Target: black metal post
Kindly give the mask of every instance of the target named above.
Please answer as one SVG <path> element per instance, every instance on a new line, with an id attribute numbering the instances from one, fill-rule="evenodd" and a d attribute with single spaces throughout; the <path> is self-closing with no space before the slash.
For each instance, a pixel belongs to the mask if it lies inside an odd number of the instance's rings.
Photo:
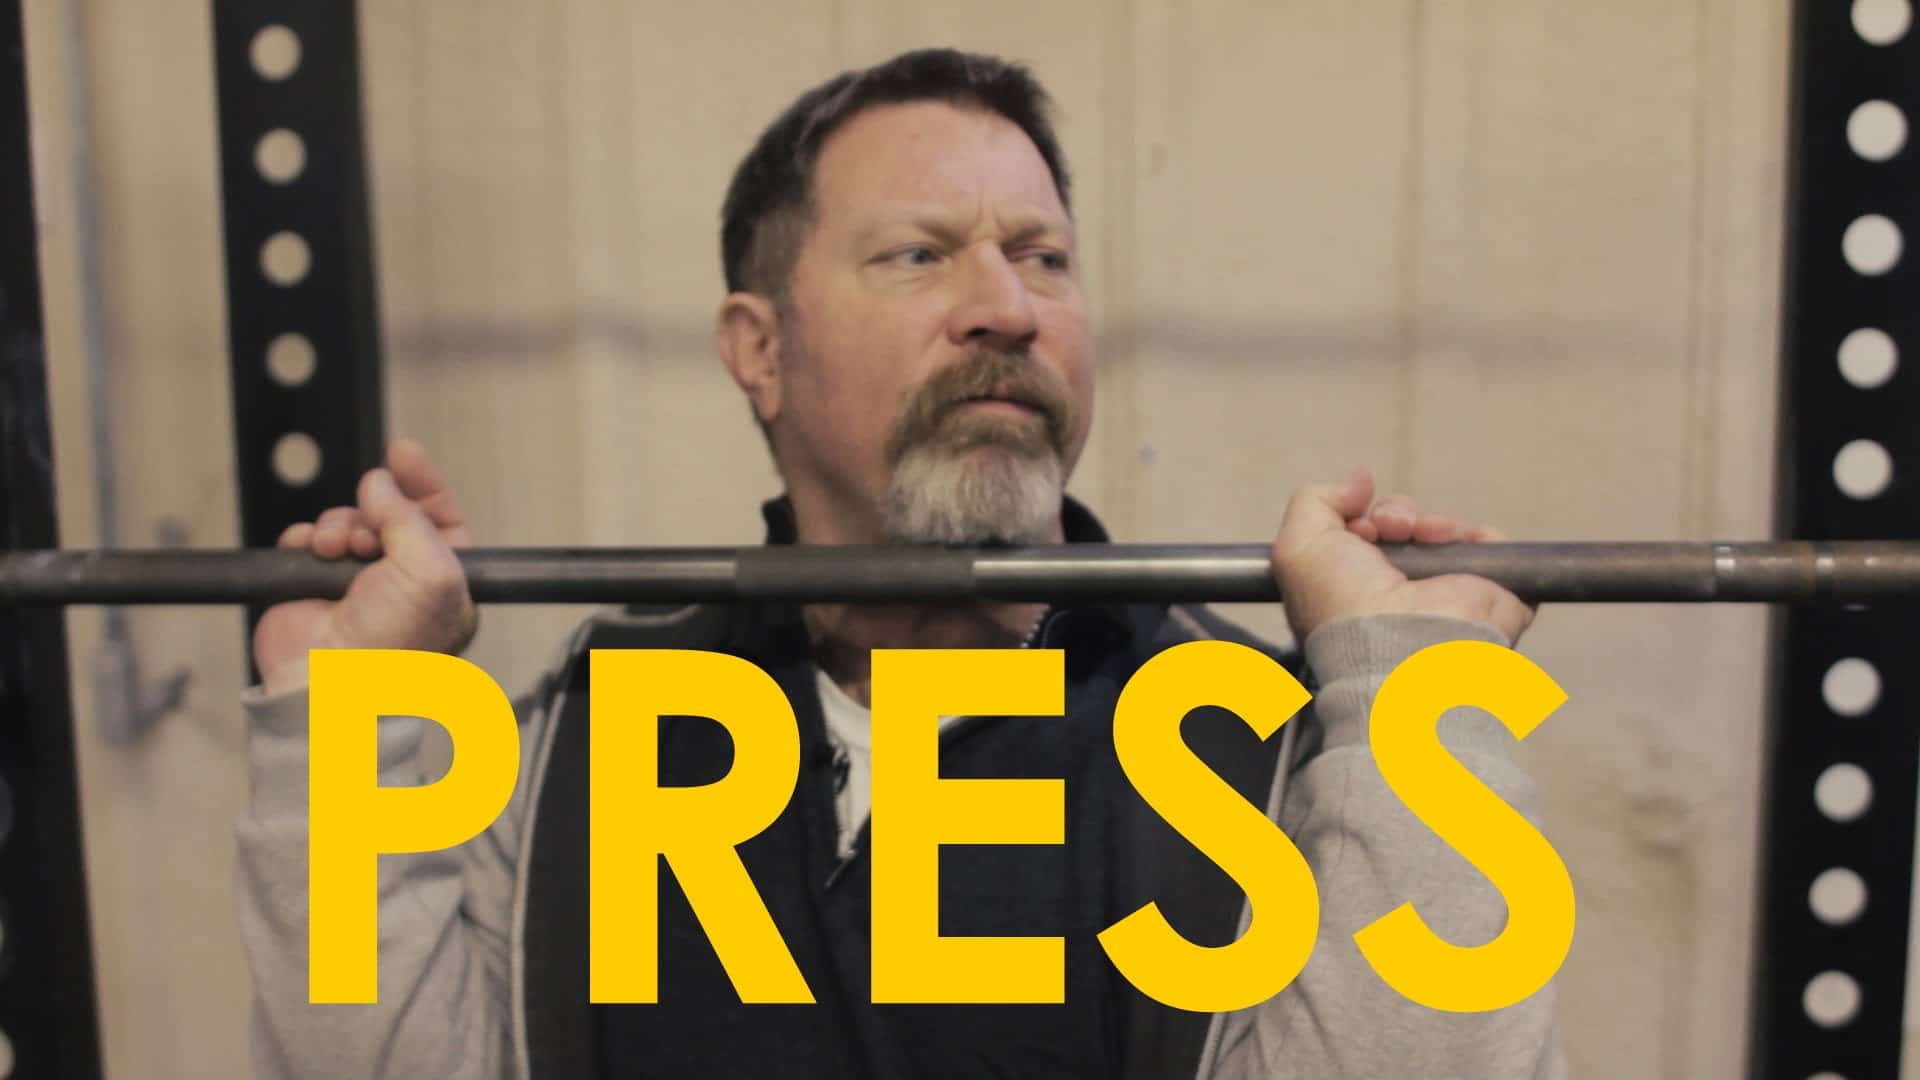
<path id="1" fill-rule="evenodd" d="M 1794 610 L 1775 622 L 1755 973 L 1751 1073 L 1762 1080 L 1800 1080 L 1823 1072 L 1849 1077 L 1892 1077 L 1900 1071 L 1920 737 L 1920 609 L 1910 603 L 1877 603 L 1852 609 Z M 1798 0 L 1794 27 L 1789 214 L 1785 273 L 1777 528 L 1784 535 L 1811 540 L 1920 538 L 1920 532 L 1920 330 L 1912 233 L 1920 227 L 1920 164 L 1911 147 L 1875 137 L 1873 112 L 1920 109 L 1920 42 L 1911 30 L 1856 21 L 1875 5 Z M 1908 231 L 1907 254 L 1890 267 L 1847 250 L 1889 224 Z M 1836 463 L 1841 454 L 1863 454 L 1891 467 L 1891 482 L 1841 490 Z M 1908 352 L 1887 370 L 1888 350 Z"/>
<path id="2" fill-rule="evenodd" d="M 18 1077 L 98 1078 L 101 1071 L 64 624 L 59 612 L 0 608 L 0 814 L 0 1050 Z M 32 185 L 22 5 L 19 0 L 0 0 L 0 546 L 13 551 L 57 545 L 36 226 Z"/>
<path id="3" fill-rule="evenodd" d="M 287 524 L 311 519 L 328 506 L 352 503 L 358 476 L 382 459 L 384 419 L 374 253 L 363 147 L 356 4 L 350 0 L 214 0 L 213 9 L 235 441 L 243 545 L 270 547 Z M 317 471 L 308 476 L 301 459 L 317 452 Z"/>

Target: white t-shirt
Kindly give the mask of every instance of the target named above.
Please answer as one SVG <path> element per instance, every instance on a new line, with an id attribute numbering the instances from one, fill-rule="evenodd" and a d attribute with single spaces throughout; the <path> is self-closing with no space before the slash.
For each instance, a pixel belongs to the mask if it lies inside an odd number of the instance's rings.
<path id="1" fill-rule="evenodd" d="M 816 666 L 816 681 L 824 715 L 827 737 L 836 750 L 835 767 L 837 773 L 844 769 L 844 784 L 837 781 L 838 853 L 843 860 L 852 856 L 856 837 L 869 816 L 871 808 L 871 711 L 847 695 L 824 671 Z M 943 730 L 960 717 L 942 717 L 939 723 Z"/>

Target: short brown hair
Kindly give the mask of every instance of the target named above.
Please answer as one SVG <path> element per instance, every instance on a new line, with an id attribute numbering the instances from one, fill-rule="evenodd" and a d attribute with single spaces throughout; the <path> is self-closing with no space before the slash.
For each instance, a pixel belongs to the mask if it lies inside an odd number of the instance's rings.
<path id="1" fill-rule="evenodd" d="M 767 128 L 735 171 L 723 205 L 721 238 L 723 266 L 727 291 L 750 291 L 783 299 L 811 215 L 812 181 L 818 155 L 830 135 L 864 109 L 875 106 L 929 100 L 985 109 L 1009 119 L 1029 137 L 1048 167 L 1063 206 L 1071 213 L 1069 172 L 1051 124 L 1052 98 L 1027 68 L 994 57 L 948 49 L 910 51 L 866 70 L 846 72 L 804 93 Z"/>

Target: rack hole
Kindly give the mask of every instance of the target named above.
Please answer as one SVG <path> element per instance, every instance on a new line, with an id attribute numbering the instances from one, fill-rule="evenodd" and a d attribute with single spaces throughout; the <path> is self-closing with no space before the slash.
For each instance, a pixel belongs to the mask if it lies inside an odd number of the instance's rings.
<path id="1" fill-rule="evenodd" d="M 316 353 L 309 339 L 299 333 L 282 333 L 270 342 L 266 355 L 267 371 L 276 382 L 291 388 L 303 385 L 312 377 L 317 365 Z"/>
<path id="2" fill-rule="evenodd" d="M 253 68 L 260 77 L 269 81 L 281 81 L 289 77 L 298 69 L 301 59 L 301 43 L 299 37 L 286 26 L 275 24 L 264 28 L 252 39 L 249 55 Z"/>
<path id="3" fill-rule="evenodd" d="M 1857 1015 L 1861 999 L 1859 984 L 1850 976 L 1840 971 L 1825 971 L 1810 980 L 1803 993 L 1803 1007 L 1809 1018 L 1822 1027 L 1837 1028 L 1851 1022 Z"/>
<path id="4" fill-rule="evenodd" d="M 1879 214 L 1868 214 L 1855 219 L 1847 228 L 1843 237 L 1843 255 L 1848 265 L 1861 275 L 1870 277 L 1884 275 L 1898 263 L 1902 252 L 1902 236 L 1898 227 L 1891 219 Z"/>
<path id="5" fill-rule="evenodd" d="M 322 465 L 322 455 L 317 443 L 305 432 L 292 432 L 283 436 L 276 443 L 271 457 L 275 473 L 283 483 L 291 487 L 303 487 L 311 483 L 319 473 Z"/>
<path id="6" fill-rule="evenodd" d="M 1838 354 L 1838 363 L 1844 378 L 1855 387 L 1862 389 L 1873 389 L 1883 385 L 1892 378 L 1898 367 L 1898 350 L 1891 337 L 1878 328 L 1864 327 L 1852 331 L 1842 342 Z"/>
<path id="7" fill-rule="evenodd" d="M 1816 780 L 1814 790 L 1815 803 L 1825 816 L 1838 823 L 1847 823 L 1857 820 L 1866 813 L 1872 803 L 1873 787 L 1871 779 L 1863 769 L 1853 763 L 1838 763 L 1825 769 Z"/>
<path id="8" fill-rule="evenodd" d="M 1910 27 L 1912 14 L 1908 0 L 1855 0 L 1851 10 L 1852 25 L 1860 38 L 1870 44 L 1884 46 L 1900 40 Z"/>
<path id="9" fill-rule="evenodd" d="M 304 170 L 306 159 L 304 142 L 298 134 L 286 128 L 279 128 L 268 132 L 256 143 L 255 158 L 256 168 L 264 179 L 276 184 L 287 184 L 298 178 Z"/>
<path id="10" fill-rule="evenodd" d="M 298 233 L 283 231 L 272 235 L 262 246 L 260 260 L 262 272 L 273 283 L 282 286 L 292 286 L 305 279 L 311 267 L 311 253 L 306 241 Z"/>
<path id="11" fill-rule="evenodd" d="M 1845 867 L 1833 867 L 1821 873 L 1814 881 L 1809 890 L 1809 908 L 1821 922 L 1834 926 L 1844 925 L 1853 922 L 1863 912 L 1867 899 L 1867 890 L 1863 879 L 1854 871 Z"/>
<path id="12" fill-rule="evenodd" d="M 1889 454 L 1879 443 L 1868 439 L 1860 439 L 1847 443 L 1835 457 L 1833 467 L 1835 483 L 1843 493 L 1857 500 L 1873 499 L 1883 493 L 1891 482 L 1893 467 Z"/>

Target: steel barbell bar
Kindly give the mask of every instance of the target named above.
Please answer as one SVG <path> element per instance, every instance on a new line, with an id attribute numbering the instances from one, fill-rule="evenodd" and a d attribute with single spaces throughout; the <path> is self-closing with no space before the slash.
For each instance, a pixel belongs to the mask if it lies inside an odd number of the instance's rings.
<path id="1" fill-rule="evenodd" d="M 781 546 L 726 548 L 563 548 L 469 549 L 459 552 L 475 600 L 485 603 L 641 603 L 768 600 L 791 602 L 1013 600 L 1068 602 L 1173 601 L 1278 601 L 1266 544 L 1066 544 L 1013 548 L 954 548 L 899 546 Z M 1920 597 L 1920 543 L 1901 541 L 1763 542 L 1540 542 L 1432 545 L 1382 544 L 1391 561 L 1412 578 L 1464 572 L 1494 580 L 1532 602 L 1696 602 L 1849 603 Z M 0 604 L 264 604 L 305 597 L 338 598 L 362 564 L 355 559 L 323 560 L 303 550 L 49 550 L 0 554 Z"/>

